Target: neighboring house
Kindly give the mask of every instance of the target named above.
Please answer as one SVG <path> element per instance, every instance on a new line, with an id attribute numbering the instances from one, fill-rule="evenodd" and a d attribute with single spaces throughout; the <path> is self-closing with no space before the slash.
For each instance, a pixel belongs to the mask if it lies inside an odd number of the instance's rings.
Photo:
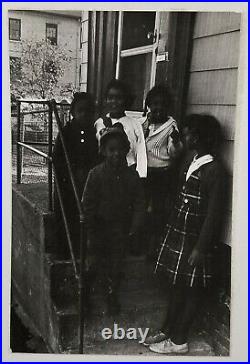
<path id="1" fill-rule="evenodd" d="M 10 57 L 14 58 L 16 62 L 20 64 L 20 60 L 22 55 L 22 49 L 21 40 L 36 40 L 49 39 L 52 44 L 60 45 L 62 47 L 67 51 L 71 59 L 60 82 L 64 84 L 72 84 L 75 88 L 79 88 L 80 72 L 80 25 L 81 11 L 45 11 L 23 10 L 10 10 L 8 15 L 9 17 L 9 53 Z"/>

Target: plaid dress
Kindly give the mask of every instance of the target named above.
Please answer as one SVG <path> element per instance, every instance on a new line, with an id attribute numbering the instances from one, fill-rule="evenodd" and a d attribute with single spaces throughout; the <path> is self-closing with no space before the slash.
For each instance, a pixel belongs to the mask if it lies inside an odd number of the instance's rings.
<path id="1" fill-rule="evenodd" d="M 166 235 L 161 247 L 156 265 L 155 272 L 162 271 L 166 274 L 169 283 L 174 285 L 179 283 L 191 287 L 206 287 L 210 284 L 212 276 L 212 253 L 206 253 L 201 263 L 197 266 L 190 266 L 188 262 L 190 255 L 198 240 L 200 233 L 206 214 L 207 198 L 201 191 L 201 168 L 192 173 L 188 180 L 184 179 L 184 182 L 179 194 L 169 223 L 166 227 Z M 183 174 L 186 178 L 186 173 Z"/>

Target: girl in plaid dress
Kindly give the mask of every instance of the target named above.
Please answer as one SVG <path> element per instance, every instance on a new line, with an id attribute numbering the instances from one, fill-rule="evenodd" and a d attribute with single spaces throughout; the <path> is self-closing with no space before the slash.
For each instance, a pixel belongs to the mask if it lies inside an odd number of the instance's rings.
<path id="1" fill-rule="evenodd" d="M 155 269 L 156 272 L 162 272 L 170 286 L 170 296 L 167 317 L 159 333 L 146 339 L 144 344 L 149 346 L 150 350 L 159 353 L 184 353 L 188 352 L 187 338 L 189 329 L 207 290 L 210 286 L 213 275 L 212 265 L 213 250 L 218 233 L 223 204 L 224 174 L 221 166 L 215 156 L 215 150 L 220 137 L 220 125 L 214 117 L 207 115 L 193 115 L 188 116 L 183 126 L 183 141 L 187 148 L 194 153 L 190 164 L 190 158 L 184 166 L 181 173 L 179 191 L 175 205 L 168 224 L 167 223 L 165 238 L 161 247 Z"/>

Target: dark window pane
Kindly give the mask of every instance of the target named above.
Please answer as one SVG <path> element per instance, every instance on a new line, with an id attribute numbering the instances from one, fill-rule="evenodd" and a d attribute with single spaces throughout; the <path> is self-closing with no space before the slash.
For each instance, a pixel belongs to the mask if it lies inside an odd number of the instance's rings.
<path id="1" fill-rule="evenodd" d="M 47 22 L 46 27 L 46 39 L 50 40 L 50 41 L 53 45 L 57 45 L 57 25 L 55 24 L 48 24 Z"/>
<path id="2" fill-rule="evenodd" d="M 121 59 L 121 64 L 120 79 L 126 82 L 131 88 L 134 96 L 135 96 L 135 100 L 131 109 L 135 111 L 143 111 L 143 105 L 146 95 L 149 90 L 150 86 L 150 81 L 152 57 L 152 53 L 143 54 L 135 56 L 125 57 Z"/>
<path id="3" fill-rule="evenodd" d="M 142 46 L 149 45 L 153 43 L 154 34 L 155 18 L 155 12 L 124 12 L 123 21 L 122 49 L 128 49 Z"/>
<path id="4" fill-rule="evenodd" d="M 12 40 L 17 40 L 17 41 L 21 40 L 21 20 L 19 19 L 10 18 L 9 21 L 9 39 Z"/>

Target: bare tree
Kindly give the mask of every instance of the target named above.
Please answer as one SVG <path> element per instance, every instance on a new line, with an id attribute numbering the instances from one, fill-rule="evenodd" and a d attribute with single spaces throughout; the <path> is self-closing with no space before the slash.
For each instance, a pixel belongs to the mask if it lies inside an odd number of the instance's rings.
<path id="1" fill-rule="evenodd" d="M 73 92 L 74 86 L 70 83 L 67 84 L 60 82 L 68 65 L 72 58 L 63 48 L 57 45 L 52 45 L 49 40 L 40 40 L 38 41 L 32 40 L 22 41 L 22 54 L 21 59 L 13 58 L 10 59 L 10 70 L 11 92 L 13 98 L 23 97 L 42 98 L 42 99 L 66 95 Z"/>

